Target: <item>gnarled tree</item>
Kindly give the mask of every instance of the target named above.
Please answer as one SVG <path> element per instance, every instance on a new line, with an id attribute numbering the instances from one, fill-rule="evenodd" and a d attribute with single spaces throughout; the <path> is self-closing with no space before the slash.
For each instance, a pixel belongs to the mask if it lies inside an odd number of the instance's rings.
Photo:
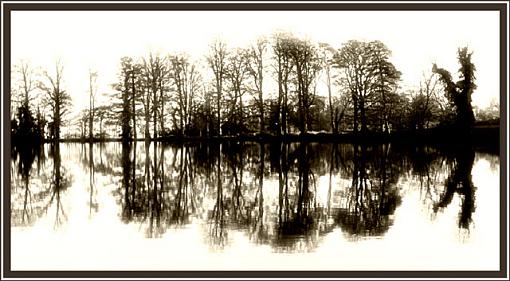
<path id="1" fill-rule="evenodd" d="M 442 68 L 438 68 L 434 63 L 432 71 L 438 74 L 444 85 L 445 94 L 450 102 L 454 107 L 456 112 L 455 127 L 459 130 L 465 133 L 469 133 L 475 121 L 473 110 L 471 103 L 471 96 L 476 87 L 474 73 L 476 69 L 474 64 L 471 61 L 472 52 L 469 52 L 467 47 L 458 50 L 458 60 L 461 66 L 459 70 L 460 80 L 455 83 L 450 72 Z"/>

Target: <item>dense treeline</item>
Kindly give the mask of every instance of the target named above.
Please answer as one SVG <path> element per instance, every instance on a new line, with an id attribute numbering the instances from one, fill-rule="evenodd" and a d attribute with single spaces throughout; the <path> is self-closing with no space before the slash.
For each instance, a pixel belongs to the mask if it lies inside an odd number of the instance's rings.
<path id="1" fill-rule="evenodd" d="M 53 72 L 44 71 L 41 79 L 36 79 L 33 71 L 28 64 L 22 63 L 14 79 L 20 86 L 13 91 L 15 109 L 11 124 L 13 138 L 20 140 L 61 140 L 61 127 L 65 125 L 77 128 L 75 136 L 85 140 L 120 138 L 124 140 L 199 137 L 262 135 L 285 136 L 317 132 L 365 134 L 370 133 L 390 134 L 397 131 L 418 131 L 441 126 L 469 132 L 475 121 L 475 112 L 471 105 L 471 96 L 475 88 L 475 67 L 471 61 L 471 52 L 466 48 L 458 49 L 459 81 L 454 82 L 451 73 L 433 64 L 431 74 L 425 74 L 416 90 L 403 90 L 400 86 L 401 73 L 391 61 L 391 51 L 383 42 L 350 40 L 337 49 L 327 44 L 317 44 L 287 33 L 278 33 L 269 38 L 260 38 L 247 48 L 228 48 L 225 42 L 219 40 L 213 41 L 203 60 L 194 60 L 187 54 L 151 54 L 142 58 L 124 57 L 119 61 L 118 81 L 111 87 L 110 104 L 96 106 L 98 73 L 89 71 L 89 108 L 82 111 L 73 123 L 63 124 L 71 105 L 71 96 L 62 88 L 63 66 L 58 61 Z M 487 120 L 499 118 L 497 110 L 476 111 L 477 117 Z M 34 92 L 40 97 L 34 101 Z"/>

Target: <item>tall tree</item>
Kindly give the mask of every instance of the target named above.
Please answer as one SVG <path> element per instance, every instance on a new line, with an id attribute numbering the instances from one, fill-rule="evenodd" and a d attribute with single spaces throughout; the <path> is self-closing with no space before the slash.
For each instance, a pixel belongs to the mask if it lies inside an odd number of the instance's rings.
<path id="1" fill-rule="evenodd" d="M 434 63 L 432 71 L 440 76 L 440 80 L 444 85 L 445 94 L 451 103 L 455 108 L 456 114 L 457 114 L 455 122 L 456 128 L 468 134 L 475 121 L 473 110 L 471 103 L 471 97 L 473 92 L 476 88 L 474 73 L 476 69 L 474 64 L 471 61 L 472 52 L 469 52 L 467 47 L 458 50 L 458 60 L 461 66 L 459 72 L 460 79 L 455 83 L 450 73 L 446 70 L 442 68 L 438 68 Z"/>
<path id="2" fill-rule="evenodd" d="M 313 90 L 312 84 L 315 80 L 320 68 L 320 58 L 317 49 L 308 41 L 295 38 L 291 42 L 289 52 L 295 68 L 296 73 L 296 77 L 298 104 L 299 129 L 302 134 L 306 133 L 311 123 L 310 112 L 310 106 L 314 103 L 315 94 Z"/>
<path id="3" fill-rule="evenodd" d="M 256 41 L 255 45 L 251 46 L 247 53 L 247 69 L 253 81 L 254 88 L 253 88 L 252 92 L 255 93 L 255 98 L 256 104 L 258 108 L 259 118 L 259 132 L 262 133 L 264 132 L 264 110 L 263 87 L 263 79 L 265 70 L 264 65 L 264 57 L 266 53 L 268 42 L 263 36 Z"/>
<path id="4" fill-rule="evenodd" d="M 278 86 L 277 110 L 278 120 L 278 134 L 287 134 L 287 116 L 289 111 L 288 106 L 288 99 L 290 76 L 293 68 L 290 55 L 290 46 L 292 36 L 290 34 L 282 33 L 276 33 L 274 37 L 273 49 L 275 64 L 274 68 L 276 73 Z"/>
<path id="5" fill-rule="evenodd" d="M 361 132 L 365 134 L 368 130 L 368 110 L 375 109 L 370 107 L 379 105 L 380 109 L 379 113 L 372 111 L 373 115 L 382 120 L 383 128 L 387 131 L 389 127 L 388 107 L 389 96 L 395 92 L 400 74 L 389 60 L 390 52 L 388 48 L 382 43 L 378 41 L 367 42 L 354 40 L 350 40 L 344 44 L 335 57 L 334 61 L 334 65 L 342 70 L 341 83 L 347 86 L 348 90 L 351 92 L 353 105 L 353 130 L 355 134 L 359 131 L 358 124 L 361 123 Z"/>
<path id="6" fill-rule="evenodd" d="M 105 133 L 103 130 L 103 127 L 104 121 L 108 119 L 109 117 L 110 107 L 105 105 L 102 105 L 95 108 L 95 115 L 97 120 L 99 124 L 99 137 L 100 139 L 104 139 Z"/>
<path id="7" fill-rule="evenodd" d="M 230 103 L 228 115 L 231 117 L 231 125 L 235 126 L 234 131 L 239 134 L 245 126 L 244 121 L 243 98 L 246 88 L 246 80 L 249 73 L 247 59 L 245 50 L 241 49 L 236 49 L 228 55 L 226 69 L 226 77 L 230 89 L 229 93 Z"/>
<path id="8" fill-rule="evenodd" d="M 95 97 L 97 89 L 97 73 L 90 70 L 89 71 L 89 139 L 91 143 L 93 140 L 93 128 L 94 118 L 95 108 L 94 110 Z"/>
<path id="9" fill-rule="evenodd" d="M 131 105 L 132 93 L 130 92 L 132 88 L 130 84 L 133 68 L 133 59 L 129 57 L 123 57 L 120 62 L 121 68 L 119 75 L 119 83 L 115 85 L 116 89 L 120 92 L 121 96 L 121 108 L 120 113 L 121 133 L 121 137 L 123 141 L 128 141 L 132 136 L 132 129 L 130 121 L 132 120 L 134 113 L 132 110 L 132 103 Z"/>
<path id="10" fill-rule="evenodd" d="M 193 113 L 193 109 L 196 97 L 195 97 L 200 85 L 201 79 L 200 75 L 195 64 L 191 62 L 187 55 L 175 55 L 169 57 L 169 76 L 171 83 L 174 87 L 175 91 L 174 103 L 176 107 L 175 111 L 178 119 L 178 130 L 180 135 L 185 135 L 187 129 L 189 129 L 192 121 Z"/>
<path id="11" fill-rule="evenodd" d="M 164 129 L 164 104 L 165 100 L 164 95 L 165 90 L 164 87 L 164 83 L 166 82 L 167 70 L 165 63 L 165 59 L 158 55 L 154 55 L 151 53 L 148 60 L 144 59 L 143 61 L 145 77 L 146 81 L 146 85 L 152 97 L 152 106 L 151 111 L 153 115 L 153 137 L 155 140 L 158 136 L 158 132 L 157 127 L 159 121 L 162 132 Z M 160 119 L 158 119 L 158 112 L 159 116 Z"/>
<path id="12" fill-rule="evenodd" d="M 358 125 L 360 112 L 362 116 L 362 131 L 366 130 L 366 120 L 364 115 L 365 109 L 365 100 L 368 94 L 369 85 L 365 85 L 369 80 L 369 71 L 364 64 L 367 60 L 367 43 L 354 40 L 351 40 L 344 44 L 335 57 L 335 66 L 343 70 L 342 83 L 346 84 L 352 96 L 353 104 L 353 132 L 358 133 Z"/>
<path id="13" fill-rule="evenodd" d="M 131 106 L 133 134 L 133 139 L 136 140 L 137 138 L 137 127 L 136 123 L 137 115 L 137 104 L 139 103 L 140 97 L 142 94 L 143 81 L 142 74 L 142 66 L 140 63 L 132 62 L 131 65 L 126 74 L 130 76 L 130 81 L 129 85 L 132 87 L 130 92 L 131 96 Z"/>
<path id="14" fill-rule="evenodd" d="M 51 110 L 50 137 L 55 141 L 60 141 L 60 130 L 63 123 L 63 118 L 69 111 L 72 101 L 70 95 L 66 91 L 62 89 L 63 75 L 63 65 L 60 60 L 55 63 L 55 73 L 44 72 L 44 76 L 46 77 L 46 83 L 41 83 L 40 88 L 46 92 L 45 102 Z"/>
<path id="15" fill-rule="evenodd" d="M 333 102 L 332 94 L 331 71 L 331 61 L 336 51 L 336 50 L 326 43 L 320 43 L 319 45 L 322 51 L 322 60 L 323 68 L 326 73 L 326 81 L 328 93 L 329 112 L 330 118 L 330 124 L 332 133 L 338 133 L 338 126 L 336 126 L 334 109 Z"/>
<path id="16" fill-rule="evenodd" d="M 42 140 L 44 128 L 40 126 L 43 125 L 44 121 L 41 115 L 34 116 L 32 102 L 34 97 L 32 92 L 36 89 L 36 84 L 34 70 L 26 61 L 22 61 L 14 67 L 13 75 L 15 76 L 11 94 L 12 101 L 11 105 L 11 113 L 15 113 L 14 122 L 12 127 L 13 131 L 12 137 L 17 139 L 14 143 L 30 141 L 37 141 Z"/>
<path id="17" fill-rule="evenodd" d="M 379 120 L 381 131 L 389 133 L 390 129 L 390 118 L 391 102 L 393 101 L 392 96 L 396 92 L 401 74 L 390 61 L 391 52 L 381 41 L 374 41 L 369 43 L 370 50 L 372 57 L 370 62 L 371 62 L 375 79 L 372 90 L 375 95 L 375 101 L 378 109 L 376 115 Z"/>
<path id="18" fill-rule="evenodd" d="M 19 65 L 18 71 L 20 75 L 20 88 L 22 96 L 21 103 L 23 106 L 28 107 L 30 102 L 33 98 L 31 92 L 36 89 L 36 83 L 34 79 L 34 71 L 32 67 L 26 61 L 22 61 Z"/>
<path id="19" fill-rule="evenodd" d="M 220 40 L 216 40 L 210 47 L 210 52 L 207 57 L 207 61 L 213 72 L 216 92 L 217 124 L 217 134 L 221 136 L 221 100 L 223 93 L 223 83 L 225 78 L 226 70 L 226 65 L 227 51 L 226 44 Z"/>

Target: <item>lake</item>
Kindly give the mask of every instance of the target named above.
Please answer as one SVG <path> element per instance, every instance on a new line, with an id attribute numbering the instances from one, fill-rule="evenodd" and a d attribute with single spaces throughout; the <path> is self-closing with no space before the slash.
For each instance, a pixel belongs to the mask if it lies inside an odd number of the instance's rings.
<path id="1" fill-rule="evenodd" d="M 11 270 L 499 270 L 500 164 L 498 155 L 461 146 L 445 149 L 435 147 L 392 144 L 369 145 L 321 143 L 280 143 L 262 144 L 254 142 L 193 143 L 181 144 L 146 143 L 126 144 L 112 142 L 94 144 L 64 143 L 11 152 Z"/>

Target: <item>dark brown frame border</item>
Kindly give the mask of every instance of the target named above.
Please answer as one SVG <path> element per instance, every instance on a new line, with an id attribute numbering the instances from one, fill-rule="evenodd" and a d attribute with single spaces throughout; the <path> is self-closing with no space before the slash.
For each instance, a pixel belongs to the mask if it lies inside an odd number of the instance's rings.
<path id="1" fill-rule="evenodd" d="M 394 3 L 341 3 L 337 2 L 317 3 L 306 3 L 296 1 L 288 3 L 198 3 L 194 2 L 184 3 L 134 3 L 130 2 L 108 3 L 2 3 L 3 11 L 3 72 L 3 130 L 2 134 L 3 150 L 3 222 L 3 270 L 2 277 L 9 278 L 508 278 L 508 248 L 507 217 L 508 213 L 507 150 L 508 143 L 507 134 L 508 58 L 507 31 L 508 19 L 507 10 L 509 6 L 508 2 L 490 3 L 471 2 L 429 3 Z M 10 135 L 10 73 L 11 57 L 10 40 L 11 36 L 10 25 L 10 11 L 49 11 L 47 10 L 66 11 L 77 10 L 88 11 L 105 10 L 109 11 L 154 10 L 198 10 L 211 11 L 226 10 L 230 11 L 249 10 L 261 11 L 270 10 L 308 11 L 329 10 L 366 10 L 387 11 L 391 10 L 406 11 L 416 10 L 429 11 L 446 10 L 471 11 L 475 10 L 492 11 L 499 11 L 500 17 L 500 161 L 500 271 L 494 271 L 11 271 L 10 226 L 10 138 L 6 137 Z"/>

